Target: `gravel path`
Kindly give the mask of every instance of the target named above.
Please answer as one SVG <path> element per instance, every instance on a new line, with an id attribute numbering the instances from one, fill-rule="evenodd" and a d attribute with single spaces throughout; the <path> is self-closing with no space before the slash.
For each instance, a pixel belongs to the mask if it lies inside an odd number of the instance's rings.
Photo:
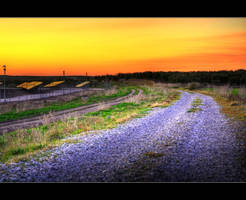
<path id="1" fill-rule="evenodd" d="M 149 114 L 141 118 L 134 119 L 111 130 L 95 131 L 87 135 L 78 135 L 70 139 L 78 142 L 70 143 L 66 143 L 52 150 L 47 151 L 40 155 L 39 160 L 33 159 L 29 161 L 16 163 L 9 165 L 0 164 L 0 181 L 57 182 L 78 182 L 97 182 L 148 181 L 155 182 L 159 181 L 166 182 L 192 181 L 201 182 L 199 181 L 214 182 L 220 181 L 227 182 L 235 182 L 246 181 L 246 170 L 241 164 L 241 157 L 245 150 L 243 143 L 236 136 L 237 129 L 232 124 L 224 115 L 220 113 L 219 107 L 211 97 L 199 94 L 193 94 L 182 92 L 182 98 L 173 105 L 166 108 L 156 108 L 149 112 Z M 201 111 L 188 113 L 187 111 L 192 107 L 192 101 L 198 97 L 202 100 Z"/>

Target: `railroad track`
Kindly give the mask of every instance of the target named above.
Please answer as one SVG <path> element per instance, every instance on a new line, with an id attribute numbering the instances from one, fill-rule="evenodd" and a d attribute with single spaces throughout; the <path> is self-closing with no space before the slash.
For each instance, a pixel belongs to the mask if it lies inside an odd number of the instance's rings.
<path id="1" fill-rule="evenodd" d="M 26 101 L 36 101 L 44 99 L 48 99 L 53 97 L 69 95 L 71 94 L 78 93 L 85 90 L 88 91 L 102 91 L 105 89 L 97 88 L 91 88 L 87 89 L 79 88 L 75 88 L 70 89 L 66 89 L 62 90 L 63 89 L 53 91 L 51 92 L 46 93 L 32 94 L 20 96 L 12 97 L 6 99 L 6 102 L 9 103 L 14 103 Z M 2 104 L 4 103 L 4 99 L 0 99 L 0 104 Z M 10 89 L 9 87 L 8 89 Z"/>
<path id="2" fill-rule="evenodd" d="M 95 103 L 97 104 L 93 104 L 79 107 L 60 111 L 53 112 L 49 114 L 41 115 L 33 117 L 22 119 L 11 121 L 4 122 L 0 122 L 0 135 L 1 135 L 8 132 L 14 131 L 19 129 L 30 128 L 38 126 L 44 124 L 44 119 L 46 118 L 49 122 L 49 123 L 63 119 L 64 119 L 78 115 L 82 115 L 87 113 L 89 112 L 93 112 L 99 110 L 100 110 L 101 104 L 102 103 Z M 135 90 L 132 90 L 130 94 L 126 96 L 122 97 L 106 102 L 104 102 L 104 108 L 108 108 L 114 105 L 116 105 L 120 103 L 128 98 L 133 96 L 135 94 Z M 140 90 L 139 92 L 141 93 L 144 91 Z"/>

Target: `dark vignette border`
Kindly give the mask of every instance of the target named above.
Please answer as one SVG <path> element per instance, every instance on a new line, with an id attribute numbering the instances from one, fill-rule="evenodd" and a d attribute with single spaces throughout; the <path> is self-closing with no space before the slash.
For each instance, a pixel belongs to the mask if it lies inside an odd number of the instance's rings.
<path id="1" fill-rule="evenodd" d="M 233 1 L 196 1 L 192 2 L 186 1 L 163 1 L 156 2 L 152 1 L 76 1 L 77 2 L 69 1 L 32 1 L 28 2 L 18 1 L 2 1 L 0 5 L 0 17 L 246 17 L 246 10 L 243 1 L 239 2 Z"/>

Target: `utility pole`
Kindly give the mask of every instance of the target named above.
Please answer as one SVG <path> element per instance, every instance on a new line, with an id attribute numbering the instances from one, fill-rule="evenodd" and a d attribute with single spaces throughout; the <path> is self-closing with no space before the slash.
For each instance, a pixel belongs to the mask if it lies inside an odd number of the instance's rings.
<path id="1" fill-rule="evenodd" d="M 6 72 L 6 65 L 3 65 L 4 75 L 4 101 L 6 104 L 6 90 L 5 86 Z"/>
<path id="2" fill-rule="evenodd" d="M 0 104 L 1 102 L 1 88 L 0 89 Z M 1 83 L 0 82 L 0 87 L 1 87 Z"/>
<path id="3" fill-rule="evenodd" d="M 65 82 L 65 70 L 63 70 L 63 79 Z M 64 89 L 62 85 L 63 96 L 64 94 Z"/>

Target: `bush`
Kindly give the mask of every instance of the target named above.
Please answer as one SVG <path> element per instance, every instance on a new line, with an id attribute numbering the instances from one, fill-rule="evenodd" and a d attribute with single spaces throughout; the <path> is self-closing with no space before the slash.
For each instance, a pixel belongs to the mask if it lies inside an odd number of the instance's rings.
<path id="1" fill-rule="evenodd" d="M 230 93 L 228 99 L 229 97 L 229 100 L 235 101 L 239 101 L 241 103 L 245 103 L 246 101 L 244 94 L 241 92 L 243 91 L 240 87 L 240 89 L 239 89 L 236 88 L 232 89 Z"/>
<path id="2" fill-rule="evenodd" d="M 192 83 L 188 83 L 188 89 L 192 90 L 201 88 L 201 84 L 197 82 L 190 82 Z"/>

